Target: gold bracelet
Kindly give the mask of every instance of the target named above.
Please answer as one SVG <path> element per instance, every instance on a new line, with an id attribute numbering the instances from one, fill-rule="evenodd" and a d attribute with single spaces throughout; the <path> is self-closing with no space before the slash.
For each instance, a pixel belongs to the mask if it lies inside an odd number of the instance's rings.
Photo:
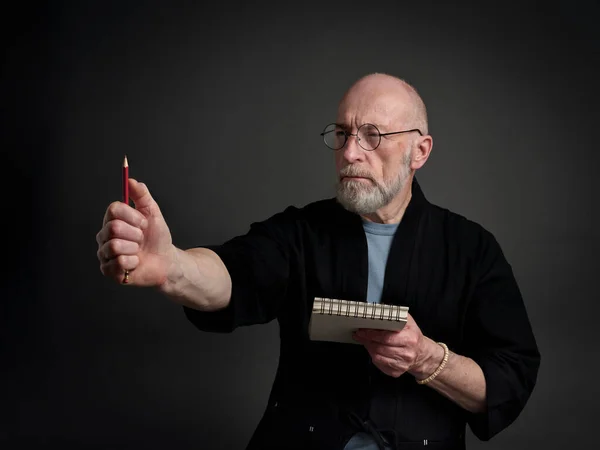
<path id="1" fill-rule="evenodd" d="M 422 380 L 416 380 L 418 384 L 423 385 L 428 383 L 437 377 L 447 364 L 449 356 L 449 350 L 446 344 L 442 343 L 443 342 L 438 342 L 439 345 L 443 347 L 444 351 L 444 356 L 440 364 L 436 370 L 428 377 Z"/>

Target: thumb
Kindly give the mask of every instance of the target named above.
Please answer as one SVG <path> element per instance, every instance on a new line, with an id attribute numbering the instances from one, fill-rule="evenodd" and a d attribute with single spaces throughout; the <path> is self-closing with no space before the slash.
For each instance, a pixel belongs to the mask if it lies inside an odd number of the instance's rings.
<path id="1" fill-rule="evenodd" d="M 162 216 L 158 205 L 151 195 L 146 185 L 132 178 L 129 178 L 129 189 L 130 199 L 134 202 L 136 209 L 146 216 Z"/>

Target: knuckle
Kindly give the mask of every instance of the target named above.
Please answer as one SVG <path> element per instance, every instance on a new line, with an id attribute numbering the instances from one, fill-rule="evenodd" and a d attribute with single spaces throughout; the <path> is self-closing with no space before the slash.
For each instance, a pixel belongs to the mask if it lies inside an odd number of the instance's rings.
<path id="1" fill-rule="evenodd" d="M 118 235 L 121 230 L 121 227 L 120 222 L 116 220 L 113 220 L 108 223 L 109 236 L 114 236 Z"/>
<path id="2" fill-rule="evenodd" d="M 111 217 L 116 217 L 119 207 L 119 202 L 117 202 L 115 201 L 110 204 L 107 209 L 107 216 L 113 218 Z"/>
<path id="3" fill-rule="evenodd" d="M 112 254 L 117 254 L 121 248 L 121 242 L 117 239 L 113 239 L 108 242 L 108 248 Z"/>

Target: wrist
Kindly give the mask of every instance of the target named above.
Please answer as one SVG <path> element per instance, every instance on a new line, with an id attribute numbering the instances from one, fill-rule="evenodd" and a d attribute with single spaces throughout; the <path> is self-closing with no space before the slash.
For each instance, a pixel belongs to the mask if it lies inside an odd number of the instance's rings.
<path id="1" fill-rule="evenodd" d="M 422 342 L 418 357 L 415 363 L 408 372 L 418 380 L 424 379 L 430 376 L 433 372 L 437 370 L 444 358 L 445 352 L 443 347 L 431 339 L 424 336 Z"/>
<path id="2" fill-rule="evenodd" d="M 182 259 L 185 255 L 185 252 L 172 245 L 165 255 L 165 275 L 163 281 L 156 286 L 160 292 L 169 296 L 177 296 L 178 287 L 183 276 L 183 270 Z"/>

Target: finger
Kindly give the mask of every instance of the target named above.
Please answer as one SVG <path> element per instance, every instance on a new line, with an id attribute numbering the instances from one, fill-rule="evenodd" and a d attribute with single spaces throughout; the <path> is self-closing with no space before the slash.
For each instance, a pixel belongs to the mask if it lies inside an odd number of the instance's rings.
<path id="1" fill-rule="evenodd" d="M 364 344 L 364 346 L 371 355 L 378 355 L 393 359 L 397 361 L 400 360 L 404 361 L 408 363 L 412 363 L 415 359 L 417 355 L 417 351 L 410 348 L 404 347 L 398 347 L 382 344 L 371 342 Z"/>
<path id="2" fill-rule="evenodd" d="M 401 347 L 397 347 L 377 342 L 365 337 L 361 337 L 358 333 L 354 333 L 353 337 L 355 341 L 362 345 L 367 349 L 369 353 L 373 354 L 380 354 L 385 356 L 392 357 L 397 354 Z"/>
<path id="3" fill-rule="evenodd" d="M 408 365 L 400 361 L 381 355 L 371 355 L 373 364 L 386 374 L 394 377 L 398 377 L 404 373 L 408 370 Z"/>
<path id="4" fill-rule="evenodd" d="M 397 354 L 397 347 L 391 347 L 383 344 L 375 343 L 370 341 L 363 344 L 364 346 L 371 355 L 379 355 L 387 357 L 392 358 Z"/>
<path id="5" fill-rule="evenodd" d="M 96 236 L 96 240 L 99 246 L 103 245 L 111 239 L 120 239 L 134 242 L 140 244 L 143 242 L 144 234 L 142 230 L 138 228 L 120 220 L 113 220 L 104 225 L 104 226 Z"/>
<path id="6" fill-rule="evenodd" d="M 139 265 L 139 257 L 136 255 L 119 255 L 119 256 L 110 260 L 106 262 L 101 263 L 100 269 L 103 275 L 111 277 L 117 279 L 121 281 L 123 274 L 125 270 L 132 271 Z"/>
<path id="7" fill-rule="evenodd" d="M 140 247 L 138 243 L 136 242 L 120 239 L 110 239 L 101 246 L 98 251 L 98 256 L 100 260 L 107 261 L 116 257 L 120 255 L 133 255 L 138 253 Z"/>
<path id="8" fill-rule="evenodd" d="M 129 205 L 121 202 L 112 202 L 107 209 L 103 221 L 103 225 L 113 220 L 121 220 L 133 226 L 142 228 L 143 229 L 147 227 L 147 219 L 142 213 Z"/>
<path id="9" fill-rule="evenodd" d="M 399 331 L 378 330 L 374 329 L 360 329 L 356 332 L 356 336 L 360 339 L 366 340 L 388 345 L 402 345 L 402 338 Z"/>
<path id="10" fill-rule="evenodd" d="M 148 188 L 145 184 L 138 181 L 130 177 L 129 181 L 130 199 L 134 202 L 136 209 L 148 217 L 152 216 L 156 217 L 161 216 L 160 208 L 151 195 Z"/>

